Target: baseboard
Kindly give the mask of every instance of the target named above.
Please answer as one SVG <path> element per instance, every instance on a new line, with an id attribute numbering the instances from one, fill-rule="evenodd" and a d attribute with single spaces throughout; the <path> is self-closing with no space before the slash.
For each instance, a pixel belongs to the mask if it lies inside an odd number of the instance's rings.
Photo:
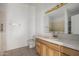
<path id="1" fill-rule="evenodd" d="M 18 47 L 16 48 L 4 50 L 7 51 L 8 51 L 20 48 L 29 46 L 27 45 L 25 46 Z"/>

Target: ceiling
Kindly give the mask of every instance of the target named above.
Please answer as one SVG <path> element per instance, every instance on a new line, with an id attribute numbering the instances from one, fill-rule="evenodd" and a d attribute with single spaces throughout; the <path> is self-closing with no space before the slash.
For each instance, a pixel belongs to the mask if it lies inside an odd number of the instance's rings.
<path id="1" fill-rule="evenodd" d="M 59 3 L 28 3 L 29 5 L 36 6 L 46 6 L 55 5 Z"/>

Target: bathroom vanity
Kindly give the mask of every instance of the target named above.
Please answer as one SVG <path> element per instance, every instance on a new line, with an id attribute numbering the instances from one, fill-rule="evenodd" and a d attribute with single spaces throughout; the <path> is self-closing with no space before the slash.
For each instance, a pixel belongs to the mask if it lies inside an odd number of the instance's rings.
<path id="1" fill-rule="evenodd" d="M 36 36 L 36 53 L 37 51 L 38 55 L 45 56 L 79 56 L 79 26 L 78 28 L 79 22 L 78 24 L 79 20 L 79 12 L 76 10 L 79 10 L 79 5 L 77 4 L 67 4 L 65 5 L 61 8 L 55 10 L 57 11 L 52 12 L 52 10 L 50 14 L 50 12 L 46 13 L 45 22 L 45 29 L 46 29 L 44 34 L 42 35 L 46 35 L 46 34 L 48 35 L 44 37 L 45 36 L 39 35 L 41 36 Z M 54 37 L 49 37 L 51 38 L 47 37 L 51 35 L 48 34 L 47 33 L 52 33 L 51 36 L 53 34 Z M 59 37 L 56 36 L 57 34 L 58 36 Z"/>
<path id="2" fill-rule="evenodd" d="M 75 43 L 75 41 L 74 42 L 72 42 L 70 44 L 68 43 L 69 40 L 67 41 L 67 40 L 65 40 L 64 39 L 62 40 L 62 39 L 57 39 L 57 38 L 50 39 L 51 38 L 39 37 L 40 36 L 36 37 L 36 51 L 38 55 L 40 55 L 40 56 L 79 56 L 79 47 L 77 42 Z M 79 42 L 79 41 L 78 41 Z M 72 45 L 71 45 L 72 44 Z M 76 45 L 76 46 L 75 46 Z"/>

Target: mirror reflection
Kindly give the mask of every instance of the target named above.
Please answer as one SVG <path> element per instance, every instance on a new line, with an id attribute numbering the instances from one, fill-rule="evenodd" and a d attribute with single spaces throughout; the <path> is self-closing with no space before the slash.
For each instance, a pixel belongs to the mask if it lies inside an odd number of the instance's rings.
<path id="1" fill-rule="evenodd" d="M 49 32 L 56 32 L 61 33 L 74 34 L 79 34 L 79 26 L 78 28 L 79 22 L 78 24 L 79 20 L 78 21 L 79 17 L 79 6 L 78 8 L 79 4 L 75 4 L 71 3 L 73 4 L 67 4 L 61 8 L 60 8 L 55 11 L 53 11 L 47 15 L 47 16 L 49 20 Z M 72 6 L 74 7 L 71 7 Z"/>

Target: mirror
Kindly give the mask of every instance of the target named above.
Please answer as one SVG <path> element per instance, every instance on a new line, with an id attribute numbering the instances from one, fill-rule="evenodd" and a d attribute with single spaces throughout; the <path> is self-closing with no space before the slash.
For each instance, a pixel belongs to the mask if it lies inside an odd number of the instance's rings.
<path id="1" fill-rule="evenodd" d="M 78 4 L 74 4 L 68 3 L 70 4 L 67 4 L 63 7 L 55 11 L 50 13 L 50 14 L 47 15 L 49 22 L 49 32 L 56 32 L 61 33 L 74 34 L 79 34 L 79 26 L 78 28 L 79 23 L 78 25 L 79 19 L 78 21 L 79 17 L 79 6 L 78 8 L 79 4 L 77 3 Z M 78 16 L 75 16 L 76 15 Z"/>
<path id="2" fill-rule="evenodd" d="M 56 11 L 51 13 L 47 15 L 49 22 L 49 32 L 53 32 L 56 33 L 54 32 L 59 33 L 63 33 L 65 29 L 64 28 L 65 24 L 64 26 L 65 22 L 65 17 L 64 10 L 65 9 L 61 8 L 57 10 Z"/>

